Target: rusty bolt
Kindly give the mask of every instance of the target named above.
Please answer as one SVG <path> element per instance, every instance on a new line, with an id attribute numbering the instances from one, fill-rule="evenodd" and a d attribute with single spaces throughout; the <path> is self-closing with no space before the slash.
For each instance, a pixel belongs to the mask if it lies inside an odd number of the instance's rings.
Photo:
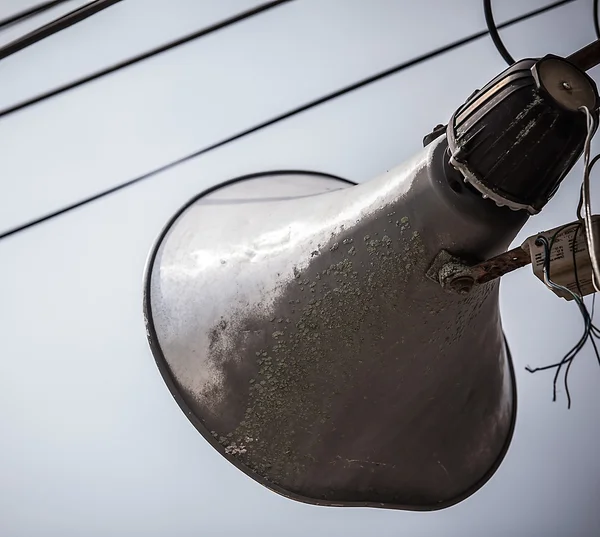
<path id="1" fill-rule="evenodd" d="M 471 276 L 460 276 L 453 279 L 447 283 L 445 287 L 459 294 L 465 295 L 469 293 L 475 284 L 475 279 Z"/>
<path id="2" fill-rule="evenodd" d="M 475 279 L 471 272 L 469 267 L 459 262 L 451 261 L 444 264 L 440 269 L 438 273 L 438 281 L 443 288 L 462 295 L 468 294 L 472 289 L 475 284 Z"/>

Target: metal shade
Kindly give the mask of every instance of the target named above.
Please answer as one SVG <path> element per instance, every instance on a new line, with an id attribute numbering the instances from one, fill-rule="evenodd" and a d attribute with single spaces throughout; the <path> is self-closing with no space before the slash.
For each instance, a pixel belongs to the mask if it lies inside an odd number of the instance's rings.
<path id="1" fill-rule="evenodd" d="M 286 497 L 321 505 L 386 507 L 416 510 L 441 508 L 460 501 L 482 486 L 497 468 L 510 443 L 516 409 L 513 373 L 499 318 L 497 280 L 475 288 L 466 296 L 446 291 L 425 275 L 441 249 L 476 263 L 505 250 L 528 215 L 498 207 L 466 187 L 446 180 L 447 142 L 443 135 L 408 163 L 372 181 L 354 186 L 328 175 L 294 172 L 281 172 L 241 178 L 196 197 L 175 216 L 158 239 L 147 266 L 144 306 L 149 340 L 155 358 L 168 387 L 192 423 L 221 454 L 255 480 Z"/>

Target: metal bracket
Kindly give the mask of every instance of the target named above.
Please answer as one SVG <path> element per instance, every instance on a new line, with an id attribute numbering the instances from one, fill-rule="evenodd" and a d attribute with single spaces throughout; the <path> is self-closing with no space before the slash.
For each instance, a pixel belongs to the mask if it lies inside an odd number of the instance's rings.
<path id="1" fill-rule="evenodd" d="M 464 295 L 469 293 L 475 285 L 479 285 L 489 282 L 515 270 L 531 263 L 531 257 L 529 252 L 521 247 L 518 247 L 475 265 L 470 266 L 460 259 L 454 256 L 445 250 L 441 250 L 426 273 L 427 277 L 449 291 Z"/>

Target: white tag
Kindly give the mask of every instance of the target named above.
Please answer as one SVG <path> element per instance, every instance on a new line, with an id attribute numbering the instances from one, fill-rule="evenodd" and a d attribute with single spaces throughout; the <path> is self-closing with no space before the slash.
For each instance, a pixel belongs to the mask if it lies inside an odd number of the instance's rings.
<path id="1" fill-rule="evenodd" d="M 543 270 L 545 259 L 545 248 L 543 244 L 537 245 L 536 241 L 538 237 L 542 236 L 546 238 L 551 246 L 550 265 L 549 277 L 551 281 L 567 288 L 577 295 L 584 296 L 594 293 L 595 289 L 592 282 L 592 269 L 591 262 L 587 247 L 585 230 L 582 222 L 577 221 L 531 236 L 523 243 L 522 247 L 530 252 L 533 271 L 538 278 L 543 281 Z M 600 215 L 594 215 L 592 219 L 596 240 L 600 243 Z M 574 300 L 571 294 L 558 289 L 552 289 L 554 293 L 568 300 Z M 600 249 L 596 243 L 596 255 L 600 256 Z M 576 248 L 573 256 L 573 249 L 574 244 Z"/>

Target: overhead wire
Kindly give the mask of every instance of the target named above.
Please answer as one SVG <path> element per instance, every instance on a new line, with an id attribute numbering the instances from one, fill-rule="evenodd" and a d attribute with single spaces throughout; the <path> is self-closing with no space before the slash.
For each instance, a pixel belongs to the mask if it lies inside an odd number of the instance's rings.
<path id="1" fill-rule="evenodd" d="M 4 239 L 55 218 L 99 199 L 144 181 L 209 152 L 250 135 L 258 131 L 301 113 L 398 73 L 406 69 L 472 42 L 487 35 L 486 29 L 404 62 L 313 100 L 248 128 L 242 130 L 221 140 L 181 157 L 125 182 L 87 197 L 37 218 L 14 227 L 0 234 L 0 240 Z M 555 2 L 509 20 L 499 25 L 499 28 L 507 27 L 574 1 L 575 0 L 559 0 Z M 68 90 L 61 90 L 57 94 L 56 90 L 49 95 L 33 100 L 29 104 L 23 103 L 0 113 L 0 117 L 7 114 Z"/>
<path id="2" fill-rule="evenodd" d="M 109 7 L 122 1 L 123 0 L 95 0 L 72 11 L 24 35 L 5 45 L 0 47 L 0 60 L 4 59 L 40 41 L 72 26 L 88 18 Z"/>
<path id="3" fill-rule="evenodd" d="M 498 52 L 509 66 L 510 66 L 516 62 L 506 48 L 499 34 L 498 29 L 499 28 L 495 23 L 491 4 L 491 0 L 483 0 L 484 15 L 489 34 Z"/>
<path id="4" fill-rule="evenodd" d="M 12 15 L 0 21 L 0 30 L 2 29 L 21 22 L 27 19 L 51 9 L 61 4 L 72 1 L 73 0 L 53 0 L 44 2 L 32 7 Z"/>
<path id="5" fill-rule="evenodd" d="M 15 112 L 57 96 L 91 82 L 141 62 L 217 31 L 237 22 L 239 22 L 294 0 L 276 0 L 261 5 L 233 16 L 207 28 L 193 33 L 160 46 L 68 83 L 6 108 L 0 111 L 0 118 L 5 117 Z M 487 35 L 489 30 L 483 30 L 443 47 L 382 72 L 381 75 L 392 74 L 405 65 L 410 66 L 461 46 L 469 43 Z M 575 1 L 576 0 L 558 0 L 542 7 L 504 22 L 496 27 L 500 29 L 510 26 Z"/>
<path id="6" fill-rule="evenodd" d="M 23 101 L 0 110 L 0 118 L 5 117 L 31 106 L 42 102 L 129 67 L 173 49 L 216 32 L 239 22 L 246 20 L 295 0 L 273 0 L 234 15 L 207 27 L 184 36 L 127 59 L 75 80 Z"/>
<path id="7" fill-rule="evenodd" d="M 498 31 L 502 27 L 495 24 L 492 8 L 491 0 L 483 0 L 483 6 L 485 19 L 488 30 L 493 43 L 498 52 L 509 66 L 513 65 L 516 62 L 507 49 Z M 593 20 L 596 38 L 600 40 L 599 0 L 593 0 Z"/>

